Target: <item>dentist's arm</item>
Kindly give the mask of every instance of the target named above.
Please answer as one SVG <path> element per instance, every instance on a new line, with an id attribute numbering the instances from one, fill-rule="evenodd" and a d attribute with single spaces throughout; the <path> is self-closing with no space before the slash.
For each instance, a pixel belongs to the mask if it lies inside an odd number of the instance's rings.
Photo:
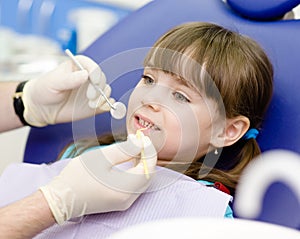
<path id="1" fill-rule="evenodd" d="M 21 200 L 10 205 L 0 209 L 0 232 L 1 238 L 5 238 L 24 239 L 31 238 L 40 232 L 54 224 L 55 220 L 46 200 L 43 195 L 41 191 L 37 191 L 37 192 Z"/>

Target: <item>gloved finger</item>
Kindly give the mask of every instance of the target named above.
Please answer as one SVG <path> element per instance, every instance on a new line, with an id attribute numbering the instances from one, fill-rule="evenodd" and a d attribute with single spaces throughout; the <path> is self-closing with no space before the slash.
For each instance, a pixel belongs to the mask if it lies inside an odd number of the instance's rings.
<path id="1" fill-rule="evenodd" d="M 110 111 L 111 108 L 109 104 L 104 100 L 105 101 L 101 100 L 103 101 L 99 101 L 99 103 L 91 102 L 89 102 L 89 107 L 93 109 L 95 109 L 95 113 L 98 114 L 98 113 Z M 116 101 L 112 98 L 109 98 L 109 102 L 113 105 L 115 102 Z"/>
<path id="2" fill-rule="evenodd" d="M 134 197 L 131 199 L 136 199 L 141 193 L 145 192 L 148 187 L 149 187 L 151 180 L 148 180 L 155 175 L 152 173 L 150 177 L 146 177 L 143 170 L 143 167 L 140 163 L 136 166 L 126 171 L 120 172 L 117 174 L 115 174 L 118 179 L 118 183 L 114 185 L 115 189 L 121 192 L 130 194 L 130 197 Z"/>
<path id="3" fill-rule="evenodd" d="M 144 156 L 147 163 L 148 168 L 149 172 L 150 173 L 155 171 L 155 169 L 157 162 L 157 152 L 149 137 L 145 136 L 142 137 L 143 142 L 144 152 Z"/>
<path id="4" fill-rule="evenodd" d="M 136 135 L 130 134 L 129 134 L 126 141 L 112 145 L 113 148 L 107 147 L 105 147 L 102 151 L 107 160 L 109 160 L 112 166 L 128 161 L 140 154 L 141 150 L 142 150 L 143 144 L 141 140 L 136 137 Z"/>
<path id="5" fill-rule="evenodd" d="M 157 156 L 156 151 L 153 145 L 148 137 L 149 141 L 145 143 L 147 144 L 144 150 L 146 150 L 146 154 L 152 157 L 146 157 L 139 162 L 136 166 L 131 168 L 124 172 L 120 172 L 118 175 L 118 181 L 124 182 L 123 183 L 123 185 L 118 185 L 120 189 L 121 189 L 126 192 L 131 193 L 135 193 L 133 194 L 138 195 L 142 193 L 147 189 L 150 184 L 150 180 L 155 174 L 155 166 L 157 162 Z"/>
<path id="6" fill-rule="evenodd" d="M 103 99 L 100 96 L 99 99 L 94 101 L 89 101 L 88 103 L 90 108 L 92 109 L 96 109 L 96 113 L 99 113 L 105 111 L 109 111 L 111 108 L 109 104 Z M 109 102 L 112 104 L 116 103 L 114 102 L 116 101 L 112 98 L 109 98 Z"/>
<path id="7" fill-rule="evenodd" d="M 119 164 L 126 162 L 133 158 L 139 155 L 143 147 L 141 139 L 139 139 L 134 135 L 128 135 L 127 141 L 120 143 L 116 143 L 112 145 L 102 148 L 98 150 L 93 150 L 83 154 L 79 156 L 82 164 L 89 174 L 98 181 L 102 184 L 107 186 L 115 191 L 138 194 L 144 192 L 146 188 L 149 184 L 149 180 L 145 176 L 140 165 L 137 166 L 130 170 L 126 171 L 126 169 L 120 170 Z"/>
<path id="8" fill-rule="evenodd" d="M 96 68 L 91 72 L 89 74 L 89 78 L 91 82 L 99 87 L 103 90 L 105 88 L 106 82 L 106 77 L 102 70 L 101 70 L 100 67 Z"/>
<path id="9" fill-rule="evenodd" d="M 106 77 L 105 75 L 98 64 L 90 58 L 82 55 L 78 55 L 74 57 L 79 61 L 83 68 L 89 72 L 89 77 L 92 82 L 98 86 L 103 90 L 106 84 Z"/>
<path id="10" fill-rule="evenodd" d="M 98 89 L 97 91 L 97 86 L 91 85 L 93 84 L 89 84 L 87 90 L 86 95 L 88 99 L 94 101 L 92 100 L 97 100 L 100 95 L 101 97 L 101 94 Z M 111 88 L 107 83 L 103 89 L 101 89 L 108 99 L 110 96 L 111 92 Z"/>
<path id="11" fill-rule="evenodd" d="M 84 83 L 88 80 L 88 72 L 85 70 L 81 70 L 83 71 L 78 71 L 70 73 L 69 75 L 60 81 L 55 85 L 56 90 L 62 91 L 75 89 L 78 88 Z"/>
<path id="12" fill-rule="evenodd" d="M 47 73 L 44 78 L 43 76 L 39 78 L 39 82 L 42 82 L 42 89 L 51 89 L 55 92 L 56 91 L 61 91 L 73 89 L 77 88 L 88 80 L 88 71 L 84 70 L 80 70 L 72 71 L 72 63 L 71 61 L 67 61 L 62 63 L 57 67 L 57 68 L 48 73 Z M 52 80 L 47 80 L 47 79 L 51 79 Z"/>
<path id="13" fill-rule="evenodd" d="M 89 83 L 87 90 L 86 95 L 89 100 L 93 100 L 99 97 L 99 95 L 101 95 L 99 91 L 98 91 L 94 85 L 90 84 Z"/>
<path id="14" fill-rule="evenodd" d="M 128 170 L 128 172 L 138 174 L 145 174 L 146 178 L 155 172 L 155 168 L 157 163 L 157 154 L 156 150 L 149 137 L 145 136 L 142 136 L 143 146 L 143 158 L 140 159 L 136 166 Z"/>
<path id="15" fill-rule="evenodd" d="M 105 98 L 101 95 L 100 95 L 95 99 L 91 100 L 90 98 L 89 103 L 89 107 L 93 109 L 99 108 L 98 109 L 101 111 L 109 111 L 110 109 L 110 105 L 106 102 Z M 115 101 L 113 98 L 109 98 L 110 92 L 111 94 L 111 90 L 110 86 L 106 85 L 108 86 L 106 87 L 104 93 L 109 100 L 112 105 L 113 103 L 114 105 Z"/>

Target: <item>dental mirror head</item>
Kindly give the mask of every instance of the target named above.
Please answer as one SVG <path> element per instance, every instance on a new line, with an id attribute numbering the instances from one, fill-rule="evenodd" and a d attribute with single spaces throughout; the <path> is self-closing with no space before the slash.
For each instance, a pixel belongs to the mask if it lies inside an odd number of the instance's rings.
<path id="1" fill-rule="evenodd" d="M 125 117 L 126 113 L 126 106 L 121 102 L 115 102 L 113 105 L 113 107 L 111 107 L 110 112 L 111 116 L 116 119 L 121 119 Z"/>

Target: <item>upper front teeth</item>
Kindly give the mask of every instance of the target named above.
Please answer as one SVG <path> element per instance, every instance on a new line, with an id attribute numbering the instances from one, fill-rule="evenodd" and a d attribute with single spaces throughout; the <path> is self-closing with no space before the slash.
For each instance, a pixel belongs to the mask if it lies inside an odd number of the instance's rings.
<path id="1" fill-rule="evenodd" d="M 149 128 L 153 126 L 154 125 L 149 122 L 145 121 L 144 120 L 140 118 L 139 120 L 139 124 L 145 127 Z"/>
<path id="2" fill-rule="evenodd" d="M 139 119 L 139 124 L 145 127 L 146 128 L 158 129 L 157 128 L 157 127 L 151 123 L 140 118 Z"/>

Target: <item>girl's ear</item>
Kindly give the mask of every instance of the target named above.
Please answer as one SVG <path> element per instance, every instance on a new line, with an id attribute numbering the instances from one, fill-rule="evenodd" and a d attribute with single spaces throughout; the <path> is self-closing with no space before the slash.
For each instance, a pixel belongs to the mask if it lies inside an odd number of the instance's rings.
<path id="1" fill-rule="evenodd" d="M 211 143 L 214 148 L 219 148 L 232 145 L 238 141 L 246 133 L 250 126 L 250 122 L 248 118 L 244 116 L 237 116 L 237 117 L 229 119 L 226 120 L 226 126 L 223 132 L 220 132 L 217 136 Z"/>

